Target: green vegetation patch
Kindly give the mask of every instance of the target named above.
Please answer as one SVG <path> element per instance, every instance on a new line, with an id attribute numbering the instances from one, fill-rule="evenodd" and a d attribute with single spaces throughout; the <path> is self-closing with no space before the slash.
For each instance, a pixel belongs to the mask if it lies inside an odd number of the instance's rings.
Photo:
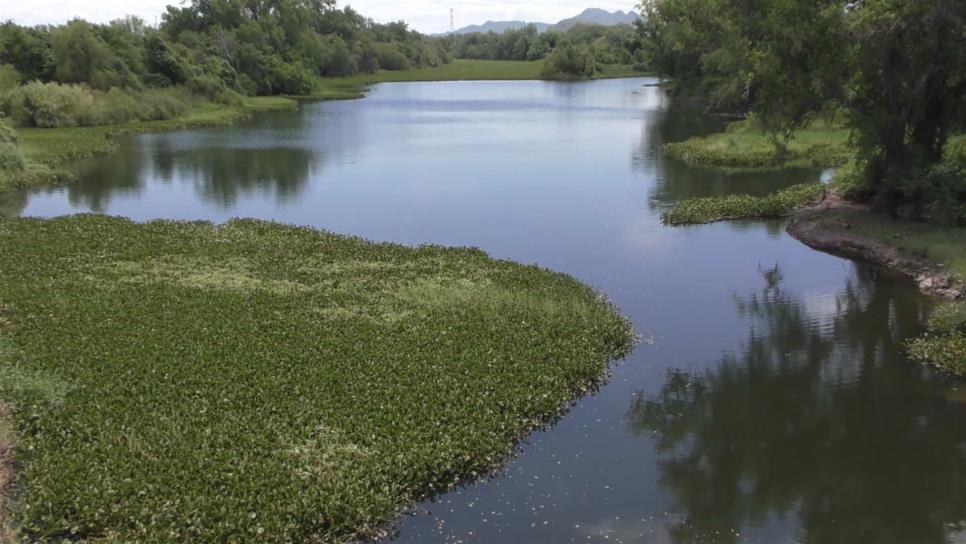
<path id="1" fill-rule="evenodd" d="M 946 271 L 956 274 L 961 278 L 966 278 L 966 227 L 953 227 L 906 220 L 895 220 L 883 215 L 860 209 L 833 209 L 814 219 L 818 222 L 831 224 L 838 228 L 845 228 L 854 233 L 886 243 L 901 251 L 925 258 L 944 267 Z"/>
<path id="2" fill-rule="evenodd" d="M 699 197 L 686 199 L 678 203 L 673 209 L 662 216 L 664 223 L 672 226 L 708 223 L 718 221 L 745 218 L 776 218 L 786 216 L 796 209 L 815 202 L 822 196 L 824 189 L 821 183 L 806 183 L 793 186 L 766 196 L 756 196 L 740 194 L 715 197 Z"/>
<path id="3" fill-rule="evenodd" d="M 0 169 L 0 190 L 8 188 L 22 188 L 70 180 L 70 174 L 64 167 L 74 160 L 113 153 L 117 148 L 116 136 L 130 133 L 219 126 L 231 124 L 247 117 L 254 112 L 289 110 L 298 107 L 297 101 L 284 97 L 244 97 L 239 105 L 228 105 L 209 102 L 200 102 L 185 115 L 173 119 L 95 126 L 54 128 L 22 128 L 17 130 L 19 150 L 25 162 L 21 168 Z"/>
<path id="4" fill-rule="evenodd" d="M 703 137 L 695 137 L 685 141 L 665 144 L 664 148 L 667 154 L 692 164 L 733 168 L 764 168 L 780 166 L 799 166 L 832 167 L 843 164 L 853 155 L 849 145 L 849 130 L 817 122 L 813 127 L 795 132 L 784 155 L 778 155 L 774 144 L 764 133 L 745 122 L 732 123 L 726 131 Z"/>
<path id="5" fill-rule="evenodd" d="M 916 360 L 934 365 L 942 370 L 966 377 L 966 302 L 945 303 L 938 307 L 931 317 L 925 335 L 911 341 L 908 345 L 908 350 L 911 357 Z"/>
<path id="6" fill-rule="evenodd" d="M 517 439 L 559 414 L 576 394 L 589 390 L 605 374 L 609 359 L 626 354 L 634 342 L 631 328 L 599 294 L 564 274 L 489 258 L 480 250 L 379 244 L 308 229 L 250 220 L 215 225 L 201 222 L 133 222 L 118 218 L 84 215 L 51 220 L 21 219 L 0 222 L 0 299 L 8 357 L 1 363 L 0 398 L 13 406 L 19 472 L 14 521 L 26 539 L 128 542 L 315 542 L 378 535 L 400 508 L 420 497 L 477 477 L 506 458 Z"/>

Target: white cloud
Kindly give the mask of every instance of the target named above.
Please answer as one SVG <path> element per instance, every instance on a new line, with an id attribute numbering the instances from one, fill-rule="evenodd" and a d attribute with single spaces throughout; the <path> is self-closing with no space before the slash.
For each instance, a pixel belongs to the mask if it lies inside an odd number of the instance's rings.
<path id="1" fill-rule="evenodd" d="M 404 20 L 417 30 L 429 33 L 445 32 L 449 26 L 449 10 L 453 8 L 456 28 L 489 20 L 521 20 L 553 23 L 561 19 L 575 15 L 587 7 L 597 7 L 609 10 L 634 10 L 636 0 L 531 0 L 526 2 L 471 0 L 412 0 L 401 2 L 397 0 L 352 0 L 339 2 L 340 5 L 350 5 L 357 11 L 380 22 Z M 28 25 L 61 23 L 77 16 L 95 22 L 105 22 L 131 14 L 139 16 L 151 24 L 163 13 L 165 4 L 177 2 L 161 0 L 35 0 L 21 4 L 13 0 L 0 0 L 4 5 L 0 17 Z"/>

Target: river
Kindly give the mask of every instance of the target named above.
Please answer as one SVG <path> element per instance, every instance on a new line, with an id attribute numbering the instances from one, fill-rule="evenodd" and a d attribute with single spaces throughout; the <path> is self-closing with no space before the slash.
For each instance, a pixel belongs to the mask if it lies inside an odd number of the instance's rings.
<path id="1" fill-rule="evenodd" d="M 810 250 L 785 234 L 782 222 L 733 222 L 686 228 L 664 228 L 659 215 L 676 201 L 689 196 L 767 192 L 820 177 L 820 171 L 806 169 L 732 174 L 687 166 L 662 155 L 661 144 L 722 128 L 723 121 L 678 109 L 649 78 L 578 83 L 520 82 L 393 83 L 375 86 L 363 100 L 304 104 L 299 111 L 263 114 L 230 128 L 137 135 L 124 139 L 119 154 L 80 162 L 76 184 L 27 192 L 3 208 L 35 217 L 94 211 L 145 220 L 160 218 L 223 221 L 231 217 L 255 217 L 322 228 L 376 240 L 480 247 L 492 255 L 564 271 L 600 289 L 632 319 L 643 340 L 628 360 L 613 364 L 610 380 L 597 393 L 579 400 L 559 422 L 521 442 L 517 456 L 497 475 L 422 503 L 400 521 L 393 539 L 415 542 L 870 543 L 966 543 L 966 388 L 902 358 L 902 341 L 918 332 L 931 304 L 911 283 L 880 270 Z"/>

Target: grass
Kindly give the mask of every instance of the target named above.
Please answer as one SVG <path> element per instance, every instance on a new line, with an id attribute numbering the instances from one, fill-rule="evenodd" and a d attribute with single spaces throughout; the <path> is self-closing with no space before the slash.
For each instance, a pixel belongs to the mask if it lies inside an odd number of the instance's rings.
<path id="1" fill-rule="evenodd" d="M 746 218 L 772 218 L 785 217 L 797 208 L 816 202 L 823 194 L 823 185 L 818 183 L 805 183 L 790 187 L 772 194 L 763 196 L 756 196 L 740 194 L 717 197 L 700 197 L 685 199 L 676 204 L 674 208 L 661 217 L 665 224 L 674 226 L 709 223 L 717 221 Z"/>
<path id="2" fill-rule="evenodd" d="M 193 109 L 188 115 L 174 119 L 89 127 L 51 128 L 18 128 L 19 146 L 27 162 L 27 169 L 18 172 L 0 171 L 0 190 L 8 188 L 21 188 L 69 180 L 71 175 L 63 168 L 69 163 L 79 159 L 112 153 L 117 149 L 116 137 L 125 133 L 170 130 L 197 127 L 224 126 L 249 116 L 252 112 L 292 109 L 298 106 L 296 101 L 286 97 L 245 97 L 241 105 L 233 106 L 206 102 Z"/>
<path id="3" fill-rule="evenodd" d="M 5 338 L 0 397 L 12 407 L 17 438 L 18 490 L 13 518 L 23 539 L 101 542 L 332 542 L 377 535 L 402 507 L 421 497 L 477 477 L 508 457 L 517 439 L 561 413 L 575 395 L 592 389 L 605 373 L 610 359 L 627 353 L 634 339 L 629 324 L 593 290 L 564 275 L 536 267 L 493 260 L 478 250 L 377 244 L 313 230 L 242 219 L 217 226 L 201 222 L 133 222 L 118 218 L 83 215 L 50 220 L 24 219 L 0 221 L 0 332 Z"/>
<path id="4" fill-rule="evenodd" d="M 405 82 L 473 80 L 539 80 L 544 60 L 530 61 L 500 61 L 457 59 L 448 64 L 433 68 L 420 68 L 397 71 L 379 71 L 373 74 L 361 74 L 349 77 L 321 78 L 318 90 L 307 98 L 338 99 L 349 99 L 362 97 L 368 85 L 387 82 Z M 596 77 L 602 79 L 632 77 L 648 75 L 629 66 L 619 65 L 604 65 Z"/>
<path id="5" fill-rule="evenodd" d="M 787 156 L 777 160 L 774 146 L 764 134 L 748 126 L 747 122 L 732 123 L 726 131 L 703 137 L 696 137 L 684 141 L 665 144 L 664 148 L 667 154 L 688 163 L 729 168 L 761 168 L 799 166 L 832 167 L 844 164 L 852 156 L 848 143 L 849 129 L 817 123 L 811 128 L 797 131 L 789 144 Z"/>

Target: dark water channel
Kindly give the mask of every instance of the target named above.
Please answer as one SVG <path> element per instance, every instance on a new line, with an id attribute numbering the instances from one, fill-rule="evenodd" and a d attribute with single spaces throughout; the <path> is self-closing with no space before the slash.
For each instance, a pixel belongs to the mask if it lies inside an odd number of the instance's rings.
<path id="1" fill-rule="evenodd" d="M 309 225 L 377 240 L 479 246 L 493 255 L 562 270 L 601 289 L 631 317 L 645 341 L 596 395 L 581 400 L 558 424 L 527 439 L 515 460 L 497 477 L 444 495 L 401 520 L 398 542 L 877 543 L 966 543 L 966 384 L 951 381 L 902 359 L 902 340 L 916 333 L 931 304 L 908 283 L 872 268 L 813 251 L 785 235 L 782 223 L 748 222 L 668 230 L 660 224 L 660 212 L 686 196 L 770 191 L 821 176 L 811 169 L 735 175 L 687 166 L 661 155 L 660 144 L 720 128 L 721 121 L 677 110 L 649 80 L 633 79 L 574 84 L 532 82 L 380 84 L 364 100 L 310 104 L 297 112 L 266 114 L 231 128 L 142 135 L 125 140 L 121 154 L 80 163 L 80 181 L 67 187 L 38 190 L 3 203 L 6 213 L 43 216 L 92 211 L 132 217 L 222 220 L 241 215 Z"/>

